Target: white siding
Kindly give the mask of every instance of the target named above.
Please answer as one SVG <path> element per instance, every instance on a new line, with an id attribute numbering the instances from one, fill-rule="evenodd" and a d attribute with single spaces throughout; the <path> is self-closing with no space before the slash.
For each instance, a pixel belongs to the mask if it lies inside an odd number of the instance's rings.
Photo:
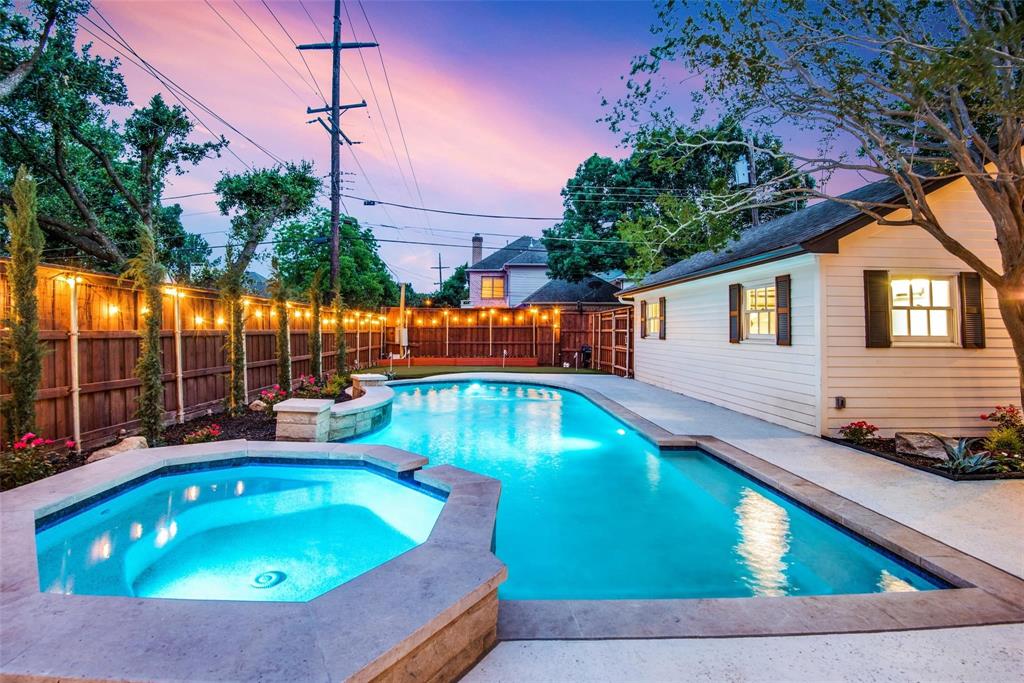
<path id="1" fill-rule="evenodd" d="M 546 266 L 510 266 L 507 268 L 508 274 L 508 306 L 513 307 L 518 306 L 525 298 L 536 291 L 547 283 Z"/>
<path id="2" fill-rule="evenodd" d="M 809 433 L 819 433 L 820 397 L 818 306 L 818 267 L 815 255 L 806 255 L 677 285 L 637 295 L 634 305 L 638 331 L 635 343 L 635 376 L 639 380 Z M 792 277 L 792 347 L 778 346 L 771 342 L 749 341 L 733 344 L 729 342 L 728 288 L 731 283 L 749 284 L 772 280 L 783 273 Z M 655 301 L 666 296 L 666 340 L 661 340 L 655 335 L 640 339 L 639 300 Z"/>
<path id="3" fill-rule="evenodd" d="M 985 283 L 986 349 L 941 348 L 865 348 L 863 270 L 889 270 L 890 272 L 952 274 L 971 269 L 943 249 L 935 239 L 918 227 L 881 227 L 873 224 L 841 240 L 839 254 L 821 256 L 825 295 L 824 339 L 825 419 L 829 434 L 850 421 L 863 419 L 878 425 L 886 436 L 897 430 L 932 430 L 953 433 L 984 433 L 986 424 L 977 417 L 997 404 L 1020 403 L 1016 360 L 1000 316 L 994 290 Z M 928 199 L 946 230 L 1001 271 L 992 221 L 965 180 L 959 180 L 933 192 Z M 835 396 L 846 396 L 847 407 L 841 411 L 833 407 Z"/>

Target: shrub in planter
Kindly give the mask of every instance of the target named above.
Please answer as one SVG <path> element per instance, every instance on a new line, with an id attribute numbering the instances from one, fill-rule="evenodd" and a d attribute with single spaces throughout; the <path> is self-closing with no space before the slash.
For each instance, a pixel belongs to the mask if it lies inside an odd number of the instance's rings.
<path id="1" fill-rule="evenodd" d="M 0 454 L 0 490 L 6 490 L 42 479 L 54 473 L 54 468 L 51 459 L 55 456 L 68 454 L 54 448 L 55 440 L 40 438 L 35 433 L 28 432 L 12 443 L 8 450 Z M 63 445 L 67 451 L 75 447 L 75 442 L 68 440 Z"/>
<path id="2" fill-rule="evenodd" d="M 341 396 L 348 385 L 350 381 L 350 377 L 348 373 L 342 372 L 337 372 L 329 376 L 325 385 L 325 395 L 332 397 Z"/>
<path id="3" fill-rule="evenodd" d="M 873 439 L 878 427 L 865 421 L 855 421 L 841 427 L 838 430 L 841 437 L 855 444 L 864 444 Z"/>
<path id="4" fill-rule="evenodd" d="M 1020 454 L 1024 449 L 1024 443 L 1018 430 L 1011 426 L 1002 426 L 992 430 L 984 440 L 984 448 L 988 451 L 992 453 Z"/>
<path id="5" fill-rule="evenodd" d="M 200 428 L 186 434 L 183 438 L 184 444 L 194 444 L 210 442 L 217 440 L 222 434 L 222 430 L 219 424 L 214 424 Z"/>
<path id="6" fill-rule="evenodd" d="M 329 397 L 325 390 L 325 381 L 319 380 L 313 375 L 299 377 L 297 388 L 293 389 L 292 395 L 299 398 L 310 398 L 317 399 Z"/>

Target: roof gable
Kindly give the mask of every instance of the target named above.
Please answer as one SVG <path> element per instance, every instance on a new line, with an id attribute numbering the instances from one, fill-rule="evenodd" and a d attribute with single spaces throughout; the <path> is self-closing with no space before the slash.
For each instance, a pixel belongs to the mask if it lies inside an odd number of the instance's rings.
<path id="1" fill-rule="evenodd" d="M 539 238 L 528 236 L 522 236 L 505 246 L 470 266 L 468 270 L 501 270 L 507 265 L 547 265 L 547 252 Z"/>
<path id="2" fill-rule="evenodd" d="M 575 283 L 564 280 L 551 280 L 524 299 L 522 303 L 574 303 L 578 302 L 589 303 L 620 303 L 616 297 L 617 286 L 595 276 L 591 276 L 579 282 Z"/>

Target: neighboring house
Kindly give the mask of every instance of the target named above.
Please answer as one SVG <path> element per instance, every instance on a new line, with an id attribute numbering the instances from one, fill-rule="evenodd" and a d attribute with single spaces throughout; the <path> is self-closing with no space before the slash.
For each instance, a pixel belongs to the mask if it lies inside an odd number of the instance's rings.
<path id="1" fill-rule="evenodd" d="M 479 234 L 473 237 L 473 262 L 467 270 L 470 299 L 463 303 L 463 308 L 488 307 L 516 307 L 535 304 L 576 306 L 588 309 L 621 306 L 615 295 L 621 284 L 594 276 L 578 283 L 549 279 L 547 275 L 547 252 L 540 239 L 528 236 L 520 237 L 486 257 L 482 257 L 483 242 Z"/>
<path id="2" fill-rule="evenodd" d="M 634 358 L 637 379 L 811 434 L 834 435 L 840 426 L 862 418 L 880 427 L 886 436 L 896 431 L 939 431 L 964 434 L 983 434 L 986 425 L 977 416 L 999 404 L 1020 403 L 1018 368 L 993 289 L 918 226 L 881 226 L 852 207 L 828 200 L 748 230 L 720 252 L 705 252 L 673 265 L 620 292 L 620 297 L 633 303 L 638 322 Z M 931 185 L 929 201 L 940 221 L 953 236 L 998 269 L 1002 266 L 991 219 L 964 178 Z M 849 193 L 846 197 L 897 202 L 903 196 L 891 183 L 876 182 Z"/>

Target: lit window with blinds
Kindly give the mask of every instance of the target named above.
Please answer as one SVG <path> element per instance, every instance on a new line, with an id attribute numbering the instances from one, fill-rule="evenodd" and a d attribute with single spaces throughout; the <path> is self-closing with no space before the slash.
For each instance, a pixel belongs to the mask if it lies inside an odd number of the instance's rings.
<path id="1" fill-rule="evenodd" d="M 922 341 L 953 342 L 955 337 L 954 285 L 951 277 L 919 277 L 893 276 L 890 281 L 891 299 L 891 332 L 893 341 Z"/>
<path id="2" fill-rule="evenodd" d="M 744 328 L 745 336 L 750 339 L 773 337 L 776 333 L 776 289 L 774 285 L 744 288 L 745 306 L 744 311 L 745 323 Z"/>

